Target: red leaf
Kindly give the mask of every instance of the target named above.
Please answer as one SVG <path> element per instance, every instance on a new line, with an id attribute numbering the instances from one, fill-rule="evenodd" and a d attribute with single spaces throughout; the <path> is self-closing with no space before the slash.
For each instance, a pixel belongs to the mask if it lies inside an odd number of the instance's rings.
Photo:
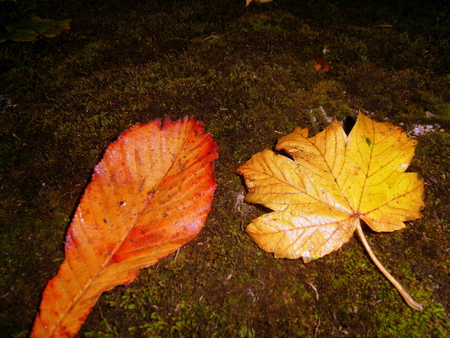
<path id="1" fill-rule="evenodd" d="M 159 119 L 144 125 L 138 125 L 121 134 L 118 140 L 109 146 L 102 160 L 95 168 L 92 180 L 86 190 L 76 211 L 66 237 L 65 258 L 57 275 L 47 284 L 40 307 L 40 312 L 36 317 L 30 337 L 73 337 L 79 330 L 100 295 L 120 284 L 128 284 L 136 278 L 140 269 L 150 266 L 192 239 L 199 233 L 211 208 L 212 196 L 216 187 L 212 162 L 217 156 L 218 147 L 209 133 L 204 133 L 203 123 L 187 118 L 173 122 L 167 118 L 162 125 Z"/>
<path id="2" fill-rule="evenodd" d="M 322 69 L 326 72 L 327 72 L 331 69 L 330 68 L 328 64 L 325 60 L 321 55 L 316 55 L 315 57 L 316 63 L 317 61 L 316 68 L 317 69 Z"/>

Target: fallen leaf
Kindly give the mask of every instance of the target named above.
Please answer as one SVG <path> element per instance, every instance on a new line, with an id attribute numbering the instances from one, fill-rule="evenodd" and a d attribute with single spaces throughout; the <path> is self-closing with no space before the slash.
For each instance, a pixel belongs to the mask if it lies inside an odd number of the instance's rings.
<path id="1" fill-rule="evenodd" d="M 404 173 L 412 160 L 417 141 L 410 139 L 402 129 L 391 124 L 375 122 L 360 113 L 357 121 L 348 137 L 336 119 L 325 130 L 308 139 L 308 129 L 297 128 L 290 134 L 281 138 L 275 149 L 286 152 L 291 158 L 266 150 L 256 154 L 247 162 L 238 168 L 237 172 L 244 176 L 248 189 L 247 202 L 263 205 L 275 211 L 253 220 L 246 230 L 257 244 L 265 251 L 274 253 L 277 258 L 302 258 L 306 263 L 338 249 L 351 238 L 356 229 L 362 237 L 364 244 L 377 265 L 402 294 L 411 307 L 422 310 L 422 305 L 415 302 L 378 262 L 364 239 L 360 223 L 361 219 L 374 231 L 391 232 L 405 227 L 404 222 L 420 218 L 423 205 L 424 181 L 415 173 Z"/>
<path id="2" fill-rule="evenodd" d="M 42 19 L 34 14 L 30 15 L 30 16 L 15 22 L 5 25 L 5 29 L 9 32 L 0 39 L 0 43 L 9 40 L 20 42 L 28 42 L 36 40 L 39 37 L 52 38 L 66 30 L 70 29 L 69 25 L 71 21 L 70 19 L 55 21 L 57 20 L 46 19 Z"/>
<path id="3" fill-rule="evenodd" d="M 65 247 L 65 258 L 56 277 L 49 281 L 44 291 L 39 313 L 36 317 L 30 337 L 73 337 L 79 330 L 100 295 L 120 284 L 128 284 L 136 278 L 140 269 L 153 265 L 162 258 L 197 236 L 201 229 L 211 208 L 212 196 L 216 186 L 212 162 L 217 156 L 218 147 L 209 133 L 205 133 L 202 123 L 186 118 L 173 122 L 167 118 L 162 125 L 159 119 L 144 125 L 138 125 L 121 134 L 117 141 L 108 147 L 101 162 L 96 165 L 91 182 L 86 189 L 67 233 Z"/>
<path id="4" fill-rule="evenodd" d="M 322 69 L 326 72 L 327 72 L 331 69 L 330 68 L 328 64 L 325 60 L 321 55 L 316 55 L 315 57 L 316 63 L 317 61 L 316 68 L 317 69 Z"/>

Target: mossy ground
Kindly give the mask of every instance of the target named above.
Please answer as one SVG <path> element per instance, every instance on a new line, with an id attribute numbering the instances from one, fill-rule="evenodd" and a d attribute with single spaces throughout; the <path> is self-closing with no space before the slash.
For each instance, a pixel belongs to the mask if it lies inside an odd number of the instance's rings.
<path id="1" fill-rule="evenodd" d="M 169 116 L 172 120 L 188 115 L 204 122 L 220 146 L 220 157 L 215 163 L 218 186 L 212 210 L 204 229 L 195 240 L 140 274 L 130 286 L 120 286 L 102 296 L 79 333 L 81 337 L 450 337 L 450 193 L 450 8 L 445 1 L 317 1 L 279 0 L 263 5 L 254 4 L 244 9 L 244 0 L 69 1 L 19 1 L 0 3 L 0 18 L 4 23 L 32 12 L 43 18 L 72 19 L 72 29 L 46 42 L 22 43 L 7 42 L 0 44 L 0 94 L 11 94 L 12 105 L 0 114 L 0 225 L 0 330 L 2 337 L 22 337 L 29 333 L 46 282 L 55 275 L 64 255 L 64 236 L 77 203 L 107 145 L 132 124 Z M 265 210 L 241 202 L 245 189 L 235 170 L 254 153 L 273 146 L 280 135 L 289 133 L 296 126 L 308 127 L 313 134 L 328 125 L 321 110 L 341 120 L 360 108 L 371 112 L 376 120 L 387 120 L 411 130 L 415 124 L 440 124 L 438 130 L 419 137 L 419 144 L 410 170 L 423 174 L 426 184 L 424 218 L 408 224 L 406 229 L 392 233 L 377 234 L 365 229 L 368 240 L 381 261 L 425 309 L 422 313 L 411 310 L 371 261 L 356 237 L 338 251 L 306 265 L 300 260 L 277 260 L 257 247 L 244 231 L 246 224 Z M 315 69 L 314 56 L 326 48 L 331 70 L 327 73 Z"/>

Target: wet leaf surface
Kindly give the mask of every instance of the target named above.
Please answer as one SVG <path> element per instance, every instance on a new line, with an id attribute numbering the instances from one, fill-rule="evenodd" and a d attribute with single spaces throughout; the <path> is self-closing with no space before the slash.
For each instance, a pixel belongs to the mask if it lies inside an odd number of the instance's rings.
<path id="1" fill-rule="evenodd" d="M 211 208 L 212 195 L 216 187 L 212 162 L 217 156 L 217 146 L 210 134 L 204 133 L 202 123 L 186 118 L 175 122 L 166 119 L 162 125 L 159 119 L 144 125 L 138 125 L 120 135 L 118 140 L 109 146 L 102 160 L 95 168 L 92 180 L 85 192 L 67 233 L 65 245 L 65 258 L 56 277 L 49 282 L 44 292 L 39 313 L 36 318 L 31 337 L 73 337 L 78 331 L 101 294 L 120 284 L 129 284 L 137 277 L 139 270 L 152 265 L 198 235 Z"/>

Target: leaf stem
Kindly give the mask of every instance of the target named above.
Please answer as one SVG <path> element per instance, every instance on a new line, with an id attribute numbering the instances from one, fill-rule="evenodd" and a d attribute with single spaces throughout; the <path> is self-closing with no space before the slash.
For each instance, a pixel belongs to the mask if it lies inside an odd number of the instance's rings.
<path id="1" fill-rule="evenodd" d="M 386 277 L 396 288 L 410 307 L 416 310 L 421 311 L 423 310 L 423 306 L 419 303 L 415 302 L 411 296 L 407 292 L 400 284 L 386 269 L 378 259 L 372 251 L 365 237 L 360 224 L 357 224 L 357 231 L 365 247 L 371 258 L 377 266 Z"/>

